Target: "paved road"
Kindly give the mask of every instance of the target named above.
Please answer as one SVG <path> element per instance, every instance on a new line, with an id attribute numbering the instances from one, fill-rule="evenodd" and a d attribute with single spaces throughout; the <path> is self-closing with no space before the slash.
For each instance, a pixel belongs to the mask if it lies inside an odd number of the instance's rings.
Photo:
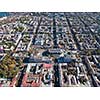
<path id="1" fill-rule="evenodd" d="M 36 38 L 36 37 L 38 33 L 39 28 L 42 20 L 42 16 L 38 22 L 38 25 L 33 39 L 32 44 L 34 45 Z"/>
<path id="2" fill-rule="evenodd" d="M 25 66 L 21 72 L 20 77 L 19 76 L 17 87 L 20 87 L 22 83 L 22 80 L 24 76 L 24 72 L 26 72 L 27 67 Z"/>
<path id="3" fill-rule="evenodd" d="M 69 20 L 66 15 L 67 14 L 65 14 L 67 22 L 68 22 L 69 28 L 72 34 L 74 40 L 76 44 L 78 50 L 80 50 L 80 46 L 79 45 L 76 37 L 74 32 L 71 27 L 72 27 Z"/>
<path id="4" fill-rule="evenodd" d="M 54 44 L 54 48 L 57 48 L 58 47 L 57 42 L 56 30 L 56 26 L 55 17 L 55 13 L 53 13 L 53 38 Z"/>
<path id="5" fill-rule="evenodd" d="M 54 83 L 54 87 L 60 87 L 60 75 L 59 68 L 58 64 L 56 65 L 54 65 L 54 74 L 55 78 Z"/>

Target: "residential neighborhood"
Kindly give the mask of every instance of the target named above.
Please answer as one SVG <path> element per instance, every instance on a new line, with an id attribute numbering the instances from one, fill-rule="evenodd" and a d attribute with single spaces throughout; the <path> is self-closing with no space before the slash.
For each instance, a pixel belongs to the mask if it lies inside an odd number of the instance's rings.
<path id="1" fill-rule="evenodd" d="M 3 18 L 0 18 L 0 87 L 99 87 L 100 85 L 100 13 L 98 12 L 19 12 L 13 13 L 15 12 L 10 12 L 10 15 L 7 16 Z"/>

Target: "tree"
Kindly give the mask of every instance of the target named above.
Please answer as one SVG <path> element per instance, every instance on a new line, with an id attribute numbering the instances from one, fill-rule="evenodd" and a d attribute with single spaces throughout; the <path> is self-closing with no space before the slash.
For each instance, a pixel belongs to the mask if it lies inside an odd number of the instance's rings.
<path id="1" fill-rule="evenodd" d="M 2 77 L 7 78 L 13 78 L 18 72 L 20 68 L 21 64 L 21 60 L 20 59 L 17 63 L 15 59 L 16 58 L 14 58 L 7 54 L 1 62 L 0 67 L 0 75 L 1 73 Z M 17 65 L 18 65 L 18 66 L 17 67 Z"/>

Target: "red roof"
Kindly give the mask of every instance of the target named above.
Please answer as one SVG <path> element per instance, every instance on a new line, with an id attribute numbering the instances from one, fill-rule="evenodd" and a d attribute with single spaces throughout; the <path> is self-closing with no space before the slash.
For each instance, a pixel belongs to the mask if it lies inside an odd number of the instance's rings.
<path id="1" fill-rule="evenodd" d="M 0 87 L 2 87 L 2 84 L 0 84 Z"/>
<path id="2" fill-rule="evenodd" d="M 13 87 L 16 81 L 16 77 L 15 76 L 12 80 L 11 85 L 10 83 L 10 87 Z"/>
<path id="3" fill-rule="evenodd" d="M 43 64 L 43 67 L 47 68 L 51 68 L 52 66 L 52 64 L 45 64 L 47 63 Z"/>
<path id="4" fill-rule="evenodd" d="M 27 86 L 27 82 L 26 84 L 28 74 L 25 74 L 22 81 L 22 86 Z"/>
<path id="5" fill-rule="evenodd" d="M 40 83 L 38 83 L 32 82 L 31 86 L 34 87 L 39 87 L 40 85 Z"/>

